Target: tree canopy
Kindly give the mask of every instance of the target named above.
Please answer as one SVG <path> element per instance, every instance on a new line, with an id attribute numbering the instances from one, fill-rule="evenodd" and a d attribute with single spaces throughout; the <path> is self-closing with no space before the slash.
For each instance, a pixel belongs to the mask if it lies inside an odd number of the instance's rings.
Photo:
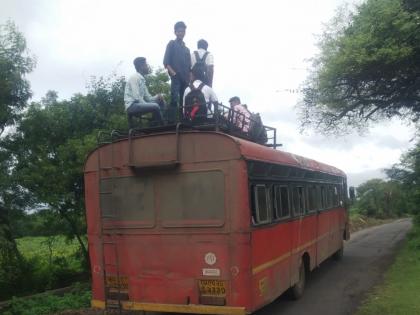
<path id="1" fill-rule="evenodd" d="M 367 0 L 356 8 L 355 12 L 342 10 L 328 26 L 319 41 L 320 53 L 314 58 L 310 75 L 303 87 L 303 101 L 299 104 L 302 128 L 310 126 L 323 133 L 340 133 L 355 129 L 362 130 L 371 122 L 394 117 L 398 117 L 418 123 L 420 116 L 420 48 L 420 10 L 417 0 Z"/>
<path id="2" fill-rule="evenodd" d="M 22 33 L 20 33 L 14 23 L 10 22 L 0 26 L 0 71 L 1 75 L 0 80 L 0 134 L 4 131 L 5 127 L 12 125 L 16 122 L 22 109 L 26 106 L 26 102 L 30 98 L 31 94 L 29 82 L 25 77 L 26 74 L 32 71 L 35 64 L 35 58 L 29 55 L 26 46 L 26 41 Z"/>
<path id="3" fill-rule="evenodd" d="M 8 22 L 0 27 L 0 137 L 2 134 L 6 127 L 13 125 L 17 122 L 23 109 L 24 109 L 31 94 L 29 83 L 24 76 L 31 71 L 35 64 L 34 58 L 28 55 L 25 38 L 18 30 L 12 22 Z M 14 162 L 10 157 L 10 153 L 4 147 L 0 146 L 0 296 L 5 292 L 11 292 L 21 286 L 23 280 L 21 267 L 23 262 L 14 241 L 10 223 L 10 217 L 11 211 L 22 206 L 22 202 L 28 195 L 23 194 L 21 187 L 17 186 L 11 175 L 11 171 Z M 0 138 L 0 145 L 4 139 Z"/>
<path id="4" fill-rule="evenodd" d="M 31 204 L 33 208 L 38 204 L 65 220 L 60 233 L 77 238 L 84 253 L 87 254 L 82 237 L 86 232 L 84 200 L 83 171 L 84 163 L 88 153 L 97 146 L 97 138 L 100 131 L 123 130 L 127 131 L 128 127 L 123 98 L 125 81 L 124 77 L 112 76 L 108 78 L 92 78 L 89 84 L 87 95 L 76 94 L 69 100 L 59 101 L 57 93 L 50 90 L 40 102 L 35 102 L 29 105 L 20 122 L 15 127 L 16 131 L 6 136 L 3 142 L 3 147 L 10 155 L 13 165 L 11 169 L 11 176 L 28 196 L 32 196 Z M 148 77 L 147 83 L 154 92 L 163 92 L 169 89 L 167 74 L 163 75 L 162 70 L 159 69 Z M 48 228 L 44 231 L 48 234 Z"/>

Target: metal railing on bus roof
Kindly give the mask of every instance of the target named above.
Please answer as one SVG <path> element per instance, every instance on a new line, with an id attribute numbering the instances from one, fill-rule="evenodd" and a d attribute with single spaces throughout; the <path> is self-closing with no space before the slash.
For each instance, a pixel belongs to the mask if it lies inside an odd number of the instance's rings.
<path id="1" fill-rule="evenodd" d="M 109 143 L 119 139 L 140 135 L 156 133 L 179 130 L 191 130 L 214 131 L 222 132 L 231 135 L 269 147 L 276 148 L 282 145 L 277 142 L 277 132 L 276 128 L 264 125 L 261 121 L 258 114 L 246 115 L 222 104 L 218 103 L 211 103 L 206 105 L 205 109 L 201 108 L 192 115 L 192 106 L 182 106 L 177 113 L 171 112 L 170 108 L 163 111 L 163 121 L 153 121 L 151 113 L 145 113 L 138 117 L 139 121 L 138 126 L 133 127 L 128 131 L 115 130 L 110 133 L 102 132 L 98 133 L 98 144 Z"/>

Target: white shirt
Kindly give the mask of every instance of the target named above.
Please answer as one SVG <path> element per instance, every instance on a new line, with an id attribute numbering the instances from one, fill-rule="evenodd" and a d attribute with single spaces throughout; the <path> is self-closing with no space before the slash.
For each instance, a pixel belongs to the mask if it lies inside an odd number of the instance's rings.
<path id="1" fill-rule="evenodd" d="M 205 98 L 207 104 L 208 103 L 218 102 L 217 96 L 211 87 L 204 85 L 201 90 Z M 183 103 L 185 106 L 185 99 L 187 94 L 191 92 L 191 88 L 189 86 L 185 89 L 183 99 Z M 199 87 L 202 82 L 201 80 L 196 80 L 193 82 L 193 86 L 197 88 Z"/>
<path id="2" fill-rule="evenodd" d="M 124 97 L 125 107 L 127 110 L 134 101 L 138 101 L 140 105 L 143 103 L 156 101 L 157 96 L 152 97 L 149 92 L 146 85 L 146 81 L 144 76 L 137 72 L 131 75 L 126 83 Z"/>
<path id="3" fill-rule="evenodd" d="M 205 60 L 205 64 L 208 66 L 210 66 L 214 65 L 214 58 L 212 54 L 212 53 L 209 52 Z M 201 48 L 197 50 L 198 54 L 200 58 L 200 60 L 207 51 Z M 196 62 L 196 59 L 194 51 L 191 55 L 191 67 L 193 67 Z"/>

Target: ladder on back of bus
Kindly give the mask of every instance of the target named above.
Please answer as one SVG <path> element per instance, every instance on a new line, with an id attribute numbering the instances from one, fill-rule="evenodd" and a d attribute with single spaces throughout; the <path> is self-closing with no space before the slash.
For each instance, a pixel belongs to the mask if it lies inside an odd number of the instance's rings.
<path id="1" fill-rule="evenodd" d="M 114 150 L 113 131 L 111 134 L 111 141 L 107 142 L 111 149 L 111 166 L 106 166 L 102 165 L 101 152 L 107 150 L 98 149 L 98 178 L 100 198 L 100 207 L 101 229 L 101 243 L 102 259 L 104 287 L 105 309 L 118 309 L 120 315 L 122 311 L 121 298 L 121 289 L 119 269 L 119 261 L 117 244 L 113 238 L 111 242 L 104 242 L 104 220 L 109 219 L 118 218 L 115 214 L 115 209 L 113 209 L 113 215 L 109 214 L 103 215 L 101 200 L 103 200 L 102 195 L 112 195 L 114 186 L 114 179 L 116 175 L 116 168 L 114 158 Z M 102 171 L 110 171 L 111 175 L 110 179 L 111 181 L 110 190 L 106 191 L 102 191 Z M 112 260 L 107 262 L 105 255 L 105 247 L 112 250 L 107 253 L 112 256 Z M 114 269 L 115 273 L 108 274 L 107 270 Z"/>

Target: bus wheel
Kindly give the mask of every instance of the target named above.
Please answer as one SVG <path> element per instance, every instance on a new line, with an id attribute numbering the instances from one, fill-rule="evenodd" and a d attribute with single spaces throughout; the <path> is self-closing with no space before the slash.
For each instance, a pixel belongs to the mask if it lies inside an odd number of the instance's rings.
<path id="1" fill-rule="evenodd" d="M 344 246 L 343 243 L 339 250 L 336 251 L 333 255 L 333 259 L 337 261 L 341 260 L 343 258 L 344 250 Z"/>
<path id="2" fill-rule="evenodd" d="M 306 278 L 306 274 L 304 262 L 302 259 L 299 269 L 299 279 L 297 283 L 293 285 L 290 289 L 290 294 L 292 299 L 296 300 L 303 296 L 304 289 L 305 287 Z"/>

